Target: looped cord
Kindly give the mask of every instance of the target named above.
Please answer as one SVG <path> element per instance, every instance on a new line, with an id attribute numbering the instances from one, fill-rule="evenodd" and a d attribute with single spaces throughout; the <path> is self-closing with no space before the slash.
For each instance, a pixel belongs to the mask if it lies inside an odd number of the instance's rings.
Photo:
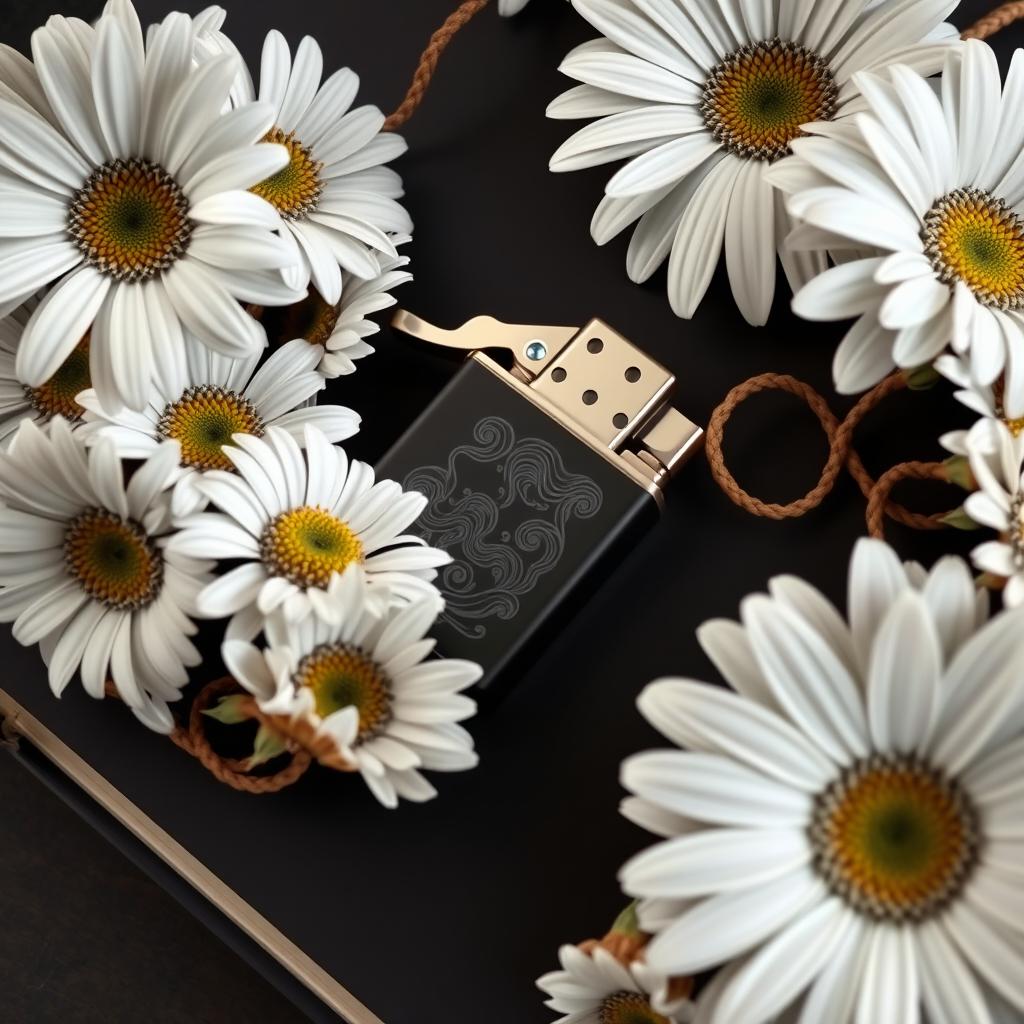
<path id="1" fill-rule="evenodd" d="M 961 39 L 987 39 L 1015 21 L 1024 18 L 1024 2 L 1018 1 L 1014 2 L 1009 2 L 1002 5 L 980 19 L 961 34 Z"/>
<path id="2" fill-rule="evenodd" d="M 465 0 L 433 35 L 422 55 L 411 84 L 402 103 L 385 121 L 383 130 L 391 132 L 400 128 L 409 120 L 419 107 L 434 76 L 441 56 L 457 33 L 488 4 L 489 0 Z"/>
<path id="3" fill-rule="evenodd" d="M 299 750 L 292 753 L 290 762 L 276 773 L 264 776 L 249 775 L 241 761 L 223 757 L 214 750 L 206 735 L 203 713 L 215 699 L 237 691 L 237 683 L 230 677 L 223 677 L 206 685 L 195 698 L 190 712 L 188 726 L 178 726 L 169 737 L 175 744 L 195 758 L 219 781 L 237 790 L 255 794 L 273 793 L 292 785 L 308 770 L 312 759 L 307 752 Z M 259 718 L 253 701 L 253 718 Z"/>
<path id="4" fill-rule="evenodd" d="M 290 763 L 272 775 L 256 776 L 248 774 L 242 761 L 223 757 L 214 750 L 206 735 L 203 713 L 216 698 L 238 692 L 238 685 L 232 677 L 223 677 L 205 685 L 193 701 L 187 725 L 178 724 L 169 735 L 170 740 L 186 753 L 195 758 L 219 781 L 237 790 L 256 794 L 275 793 L 298 781 L 311 765 L 311 756 L 304 750 L 292 751 Z M 107 680 L 104 694 L 109 698 L 120 700 L 120 695 L 112 681 Z M 252 700 L 251 718 L 262 723 L 262 717 Z"/>
<path id="5" fill-rule="evenodd" d="M 779 520 L 799 517 L 818 507 L 833 489 L 844 466 L 857 483 L 864 496 L 869 499 L 876 485 L 853 446 L 854 432 L 866 415 L 889 395 L 907 386 L 901 373 L 892 374 L 864 395 L 841 422 L 834 415 L 823 397 L 811 386 L 789 375 L 766 373 L 751 378 L 732 389 L 713 413 L 707 429 L 706 452 L 713 478 L 726 495 L 736 504 L 752 515 Z M 751 396 L 767 390 L 781 390 L 802 399 L 817 416 L 829 442 L 829 456 L 817 484 L 803 497 L 787 504 L 768 503 L 751 495 L 739 485 L 726 465 L 722 449 L 725 426 L 736 408 Z M 911 528 L 926 530 L 944 528 L 941 516 L 916 513 L 886 499 L 881 507 L 889 517 Z"/>
<path id="6" fill-rule="evenodd" d="M 912 461 L 895 465 L 881 476 L 870 492 L 866 515 L 867 528 L 870 536 L 879 539 L 884 539 L 884 528 L 885 508 L 894 485 L 904 480 L 932 480 L 947 483 L 951 482 L 944 464 L 940 462 L 922 462 Z M 942 529 L 946 524 L 942 522 L 943 514 L 937 513 L 929 517 L 933 525 L 929 528 Z"/>

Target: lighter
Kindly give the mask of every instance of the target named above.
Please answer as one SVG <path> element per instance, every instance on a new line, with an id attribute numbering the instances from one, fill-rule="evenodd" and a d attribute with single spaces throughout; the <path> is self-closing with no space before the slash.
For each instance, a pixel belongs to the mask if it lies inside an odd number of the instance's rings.
<path id="1" fill-rule="evenodd" d="M 454 556 L 437 581 L 447 605 L 435 630 L 440 654 L 474 660 L 485 668 L 480 688 L 489 689 L 512 676 L 529 649 L 566 614 L 570 600 L 595 587 L 638 533 L 653 524 L 664 502 L 663 485 L 701 443 L 702 431 L 669 404 L 676 378 L 601 320 L 595 319 L 582 328 L 511 325 L 481 315 L 455 330 L 442 330 L 400 309 L 392 322 L 397 329 L 438 346 L 472 352 L 460 371 L 378 465 L 379 473 L 426 495 L 429 504 L 415 527 L 420 537 Z M 507 369 L 484 350 L 500 350 L 511 363 Z"/>

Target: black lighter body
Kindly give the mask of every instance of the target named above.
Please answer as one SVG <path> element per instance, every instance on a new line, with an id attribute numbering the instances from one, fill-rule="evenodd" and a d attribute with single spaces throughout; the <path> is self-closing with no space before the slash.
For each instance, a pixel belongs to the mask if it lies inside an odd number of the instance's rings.
<path id="1" fill-rule="evenodd" d="M 485 668 L 480 688 L 492 690 L 510 680 L 537 642 L 563 618 L 569 608 L 613 567 L 636 536 L 654 524 L 663 501 L 662 486 L 672 472 L 699 446 L 702 431 L 667 404 L 675 383 L 670 374 L 599 320 L 581 329 L 510 325 L 480 316 L 456 331 L 442 331 L 400 310 L 394 326 L 439 345 L 473 350 L 462 369 L 378 465 L 379 473 L 425 495 L 429 501 L 414 530 L 427 542 L 450 553 L 454 562 L 442 569 L 437 582 L 447 605 L 434 631 L 440 654 L 474 660 Z M 483 352 L 483 348 L 511 350 L 514 364 L 509 371 Z"/>

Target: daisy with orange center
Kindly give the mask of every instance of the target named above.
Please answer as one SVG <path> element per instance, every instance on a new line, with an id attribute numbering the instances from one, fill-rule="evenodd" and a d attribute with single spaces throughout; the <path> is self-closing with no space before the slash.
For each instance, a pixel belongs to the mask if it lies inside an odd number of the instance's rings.
<path id="1" fill-rule="evenodd" d="M 306 424 L 316 425 L 331 442 L 346 440 L 357 432 L 361 418 L 345 406 L 312 404 L 324 386 L 319 354 L 299 338 L 280 347 L 257 369 L 259 353 L 243 359 L 231 359 L 212 352 L 190 336 L 185 337 L 185 360 L 160 372 L 145 407 L 137 412 L 123 408 L 112 413 L 103 406 L 94 390 L 86 390 L 79 396 L 84 415 L 82 431 L 90 444 L 96 439 L 109 439 L 123 458 L 145 458 L 167 439 L 180 445 L 181 466 L 173 493 L 173 512 L 183 517 L 204 507 L 207 499 L 197 487 L 204 474 L 212 470 L 234 472 L 234 465 L 224 450 L 239 435 L 261 438 L 271 426 L 287 431 L 301 446 Z"/>
<path id="2" fill-rule="evenodd" d="M 273 109 L 273 121 L 263 141 L 285 149 L 288 161 L 273 174 L 254 184 L 250 190 L 272 206 L 283 222 L 282 238 L 292 246 L 295 266 L 285 270 L 288 285 L 305 289 L 310 283 L 331 307 L 341 299 L 346 275 L 368 281 L 380 275 L 380 261 L 398 258 L 393 235 L 408 235 L 413 223 L 397 200 L 403 195 L 401 178 L 385 165 L 405 152 L 406 144 L 396 133 L 383 133 L 384 115 L 374 106 L 353 107 L 360 80 L 349 68 L 340 69 L 321 83 L 324 57 L 316 40 L 305 36 L 293 56 L 283 35 L 275 30 L 268 34 L 263 47 L 258 89 L 254 89 L 246 71 L 239 74 L 234 85 L 249 101 L 256 99 Z M 214 52 L 235 52 L 233 46 L 215 45 L 207 34 L 196 56 L 202 64 Z"/>
<path id="3" fill-rule="evenodd" d="M 290 621 L 300 621 L 322 607 L 332 582 L 353 565 L 363 569 L 372 585 L 386 584 L 390 595 L 403 602 L 435 593 L 436 570 L 451 559 L 408 533 L 427 500 L 392 481 L 375 481 L 372 467 L 357 461 L 350 462 L 342 449 L 331 444 L 319 427 L 307 423 L 302 430 L 303 450 L 291 434 L 277 426 L 268 427 L 261 438 L 238 433 L 224 451 L 234 471 L 209 470 L 196 483 L 196 489 L 220 511 L 200 512 L 181 521 L 182 530 L 170 541 L 170 549 L 196 557 L 241 560 L 200 595 L 199 606 L 206 617 L 232 616 L 227 635 L 251 638 L 260 631 L 267 616 L 280 608 Z"/>
<path id="4" fill-rule="evenodd" d="M 973 549 L 972 558 L 977 567 L 998 580 L 1004 580 L 1003 602 L 1010 607 L 1024 606 L 1024 436 L 1012 432 L 1005 424 L 995 419 L 982 419 L 966 435 L 965 447 L 971 470 L 978 489 L 967 497 L 963 508 L 969 518 L 979 525 L 998 531 L 999 538 L 983 542 Z"/>
<path id="5" fill-rule="evenodd" d="M 1024 747 L 1023 610 L 1006 611 L 989 621 L 965 563 L 945 558 L 928 575 L 916 566 L 903 567 L 884 543 L 864 540 L 854 549 L 849 590 L 849 623 L 819 592 L 793 577 L 773 579 L 769 595 L 752 595 L 741 604 L 741 624 L 719 620 L 703 625 L 698 638 L 737 693 L 689 680 L 663 680 L 648 687 L 638 701 L 645 718 L 682 749 L 639 754 L 623 764 L 627 816 L 666 838 L 627 863 L 620 874 L 625 891 L 638 899 L 639 927 L 654 934 L 644 958 L 653 969 L 671 976 L 723 968 L 698 997 L 698 1020 L 716 1024 L 783 1019 L 897 1024 L 925 1020 L 1000 1022 L 1006 1002 L 1024 1012 L 1020 907 L 1023 897 L 1017 768 Z"/>
<path id="6" fill-rule="evenodd" d="M 475 703 L 461 692 L 480 679 L 481 667 L 465 661 L 429 657 L 434 645 L 427 635 L 444 605 L 436 595 L 424 594 L 410 602 L 394 605 L 386 588 L 371 588 L 362 568 L 354 564 L 327 584 L 316 614 L 295 623 L 279 612 L 268 617 L 265 628 L 267 647 L 262 651 L 246 641 L 228 640 L 223 647 L 224 662 L 241 685 L 255 697 L 263 725 L 290 747 L 304 749 L 327 767 L 360 774 L 378 801 L 393 809 L 401 798 L 421 803 L 437 795 L 422 771 L 464 771 L 477 764 L 471 736 L 458 723 L 475 714 Z"/>
<path id="7" fill-rule="evenodd" d="M 6 448 L 22 420 L 28 417 L 42 426 L 58 415 L 76 427 L 81 421 L 85 411 L 77 400 L 80 393 L 91 387 L 89 364 L 90 352 L 90 337 L 87 333 L 50 378 L 39 385 L 30 388 L 18 375 L 16 363 L 18 349 L 25 326 L 39 302 L 33 298 L 0 321 L 0 447 Z"/>
<path id="8" fill-rule="evenodd" d="M 0 455 L 0 592 L 4 621 L 13 622 L 13 636 L 24 645 L 40 644 L 52 692 L 59 697 L 78 673 L 88 695 L 102 700 L 109 679 L 122 700 L 145 725 L 169 733 L 174 724 L 168 704 L 178 700 L 193 668 L 202 658 L 190 639 L 198 631 L 190 617 L 197 614 L 196 596 L 211 579 L 212 562 L 170 552 L 166 545 L 172 529 L 167 497 L 174 480 L 179 455 L 176 444 L 169 443 L 154 451 L 125 481 L 126 470 L 107 440 L 87 449 L 81 430 L 73 433 L 67 421 L 57 416 L 44 432 L 30 420 L 23 421 L 9 451 Z"/>
<path id="9" fill-rule="evenodd" d="M 663 1013 L 655 1008 L 659 992 L 665 988 L 665 979 L 639 960 L 627 966 L 621 962 L 608 950 L 599 945 L 588 952 L 576 946 L 564 944 L 559 951 L 560 969 L 538 978 L 537 985 L 549 997 L 545 1004 L 560 1015 L 555 1024 L 686 1024 L 693 1020 L 693 1006 L 688 999 L 675 1000 Z"/>
<path id="10" fill-rule="evenodd" d="M 333 304 L 327 303 L 315 288 L 311 288 L 306 300 L 284 309 L 264 309 L 260 317 L 270 336 L 288 338 L 302 338 L 320 353 L 319 372 L 327 379 L 355 373 L 357 361 L 374 353 L 374 348 L 366 341 L 380 330 L 380 324 L 372 318 L 374 314 L 394 306 L 397 300 L 391 292 L 395 288 L 412 280 L 412 274 L 405 269 L 409 263 L 409 256 L 390 257 L 382 254 L 377 257 L 380 273 L 366 280 L 344 272 L 341 300 Z M 403 245 L 411 240 L 409 236 L 394 236 L 395 246 Z"/>
<path id="11" fill-rule="evenodd" d="M 88 331 L 92 334 L 89 356 L 92 385 L 107 408 L 144 409 L 159 369 L 182 361 L 186 329 L 210 349 L 233 358 L 258 353 L 266 341 L 261 325 L 245 313 L 241 303 L 284 304 L 303 298 L 304 282 L 287 286 L 280 273 L 296 264 L 295 246 L 278 235 L 282 222 L 274 207 L 246 190 L 286 166 L 290 154 L 284 146 L 260 143 L 273 124 L 270 106 L 249 104 L 244 111 L 226 112 L 238 58 L 222 54 L 199 65 L 178 59 L 194 47 L 192 19 L 174 12 L 144 37 L 136 12 L 128 0 L 111 0 L 94 27 L 55 16 L 32 35 L 33 69 L 21 71 L 0 102 L 4 140 L 0 157 L 9 202 L 21 215 L 0 220 L 0 308 L 46 286 L 52 286 L 25 325 L 16 356 L 16 372 L 28 387 L 37 388 L 53 377 Z"/>
<path id="12" fill-rule="evenodd" d="M 794 253 L 827 248 L 837 254 L 837 264 L 812 280 L 794 297 L 793 309 L 804 318 L 823 321 L 856 319 L 835 353 L 833 372 L 838 390 L 851 394 L 871 386 L 897 367 L 908 372 L 932 365 L 979 394 L 1000 384 L 1009 421 L 1024 416 L 1024 169 L 1018 158 L 1024 138 L 1017 102 L 1024 66 L 1014 61 L 1004 87 L 995 55 L 987 44 L 971 39 L 947 55 L 939 92 L 921 68 L 902 63 L 855 76 L 863 107 L 845 130 L 793 142 L 793 156 L 777 164 L 768 178 L 787 195 L 788 212 L 801 224 L 788 241 Z"/>
<path id="13" fill-rule="evenodd" d="M 772 306 L 778 260 L 794 291 L 826 267 L 824 253 L 795 253 L 782 244 L 796 223 L 773 192 L 770 171 L 814 125 L 849 123 L 864 106 L 855 74 L 903 59 L 927 75 L 940 70 L 945 49 L 957 45 L 957 30 L 943 22 L 956 0 L 922 0 L 913 6 L 898 0 L 821 0 L 776 4 L 750 0 L 715 3 L 693 0 L 573 0 L 573 6 L 601 35 L 570 52 L 559 70 L 581 83 L 550 104 L 548 117 L 597 120 L 575 133 L 551 157 L 551 169 L 560 172 L 625 161 L 611 177 L 590 226 L 595 242 L 602 246 L 636 222 L 627 256 L 627 273 L 636 283 L 648 280 L 667 259 L 669 301 L 677 316 L 692 318 L 703 299 L 723 251 L 733 298 L 749 324 L 765 324 Z"/>

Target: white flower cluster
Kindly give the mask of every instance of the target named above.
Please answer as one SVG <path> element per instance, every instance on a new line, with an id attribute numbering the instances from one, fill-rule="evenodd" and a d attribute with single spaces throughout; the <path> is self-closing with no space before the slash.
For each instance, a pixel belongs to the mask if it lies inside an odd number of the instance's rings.
<path id="1" fill-rule="evenodd" d="M 324 764 L 359 773 L 387 806 L 435 795 L 419 769 L 455 771 L 475 764 L 472 739 L 457 723 L 473 713 L 474 703 L 460 693 L 480 676 L 477 666 L 432 658 L 428 635 L 443 605 L 432 580 L 449 558 L 408 533 L 426 501 L 347 456 L 337 444 L 358 432 L 360 416 L 343 406 L 315 404 L 328 378 L 352 373 L 378 326 L 369 317 L 393 303 L 390 291 L 410 278 L 399 248 L 413 227 L 400 202 L 403 182 L 386 164 L 406 149 L 375 106 L 354 107 L 359 80 L 347 67 L 324 78 L 322 50 L 307 36 L 294 54 L 276 30 L 264 42 L 258 89 L 223 28 L 224 12 L 212 7 L 194 18 L 176 12 L 144 31 L 130 0 L 110 0 L 96 25 L 54 16 L 32 36 L 32 60 L 0 48 L 0 373 L 0 613 L 23 645 L 38 643 L 57 697 L 77 673 L 91 697 L 115 692 L 147 726 L 168 733 L 175 725 L 170 710 L 201 658 L 192 638 L 199 620 L 228 618 L 224 656 L 282 749 L 306 748 Z M 284 342 L 267 355 L 268 337 Z"/>

